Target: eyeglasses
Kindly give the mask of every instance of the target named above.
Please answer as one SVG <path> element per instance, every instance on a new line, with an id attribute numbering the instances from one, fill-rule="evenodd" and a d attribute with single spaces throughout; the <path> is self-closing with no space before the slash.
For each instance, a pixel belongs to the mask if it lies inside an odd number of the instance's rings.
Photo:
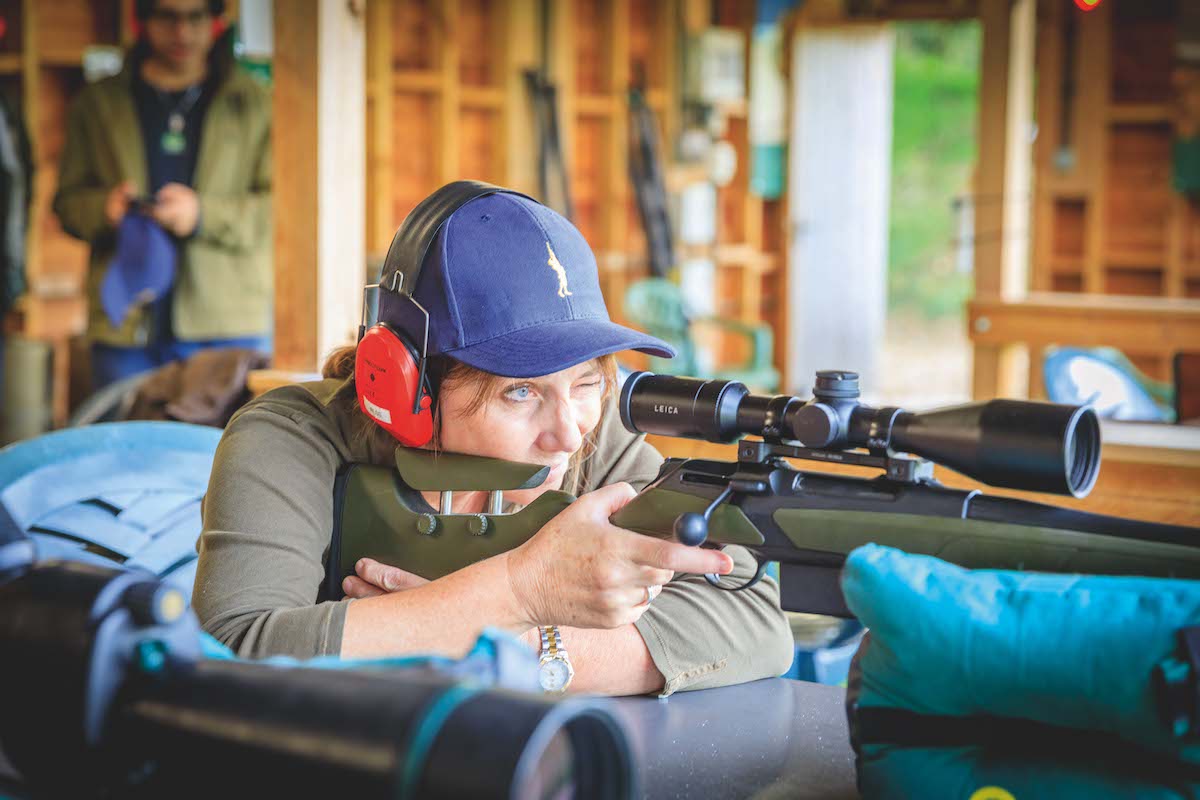
<path id="1" fill-rule="evenodd" d="M 167 9 L 156 9 L 150 13 L 148 20 L 162 26 L 174 26 L 182 23 L 189 27 L 199 27 L 209 23 L 213 17 L 207 9 L 196 10 L 185 12 L 179 12 Z"/>

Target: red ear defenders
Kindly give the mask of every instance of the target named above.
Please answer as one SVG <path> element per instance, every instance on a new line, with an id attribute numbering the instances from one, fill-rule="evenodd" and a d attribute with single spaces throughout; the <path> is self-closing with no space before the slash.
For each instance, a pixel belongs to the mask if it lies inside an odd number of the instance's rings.
<path id="1" fill-rule="evenodd" d="M 424 322 L 423 332 L 409 332 L 396 320 L 381 320 L 369 329 L 360 329 L 355 365 L 355 386 L 361 410 L 406 447 L 421 447 L 431 440 L 433 432 L 433 412 L 436 387 L 431 386 L 427 370 L 429 315 L 413 297 L 425 256 L 439 231 L 458 208 L 476 198 L 499 192 L 518 193 L 479 181 L 457 181 L 444 186 L 418 204 L 406 218 L 396 233 L 389 248 L 381 274 L 378 292 L 391 292 L 404 298 L 413 305 Z"/>

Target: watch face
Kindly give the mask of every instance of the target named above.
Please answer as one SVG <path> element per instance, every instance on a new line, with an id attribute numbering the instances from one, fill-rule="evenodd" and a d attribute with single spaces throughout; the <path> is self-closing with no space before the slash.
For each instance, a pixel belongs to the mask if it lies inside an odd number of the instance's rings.
<path id="1" fill-rule="evenodd" d="M 570 669 L 565 661 L 558 659 L 550 659 L 541 663 L 539 671 L 539 682 L 544 691 L 551 692 L 560 692 L 565 689 L 570 679 Z"/>

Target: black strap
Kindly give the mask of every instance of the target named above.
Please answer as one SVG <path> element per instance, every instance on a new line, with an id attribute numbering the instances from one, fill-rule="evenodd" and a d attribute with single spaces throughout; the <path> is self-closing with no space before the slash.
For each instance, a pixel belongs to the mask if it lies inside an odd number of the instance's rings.
<path id="1" fill-rule="evenodd" d="M 562 150 L 558 122 L 556 85 L 547 78 L 543 70 L 527 70 L 525 74 L 526 84 L 531 96 L 538 143 L 538 190 L 545 203 L 569 219 L 574 219 L 574 210 L 570 192 L 569 178 Z"/>
<path id="2" fill-rule="evenodd" d="M 642 90 L 638 85 L 629 89 L 629 115 L 630 135 L 629 170 L 647 245 L 650 270 L 655 277 L 665 278 L 674 264 L 673 236 L 669 214 L 656 121 L 653 112 L 647 104 Z"/>

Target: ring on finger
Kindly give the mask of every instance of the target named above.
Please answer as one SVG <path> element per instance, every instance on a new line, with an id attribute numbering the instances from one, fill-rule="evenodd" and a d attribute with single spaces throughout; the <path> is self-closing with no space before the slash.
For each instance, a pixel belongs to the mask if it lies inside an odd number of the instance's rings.
<path id="1" fill-rule="evenodd" d="M 642 604 L 646 605 L 650 604 L 653 600 L 656 597 L 662 592 L 662 585 L 652 585 L 646 587 L 646 598 Z"/>

